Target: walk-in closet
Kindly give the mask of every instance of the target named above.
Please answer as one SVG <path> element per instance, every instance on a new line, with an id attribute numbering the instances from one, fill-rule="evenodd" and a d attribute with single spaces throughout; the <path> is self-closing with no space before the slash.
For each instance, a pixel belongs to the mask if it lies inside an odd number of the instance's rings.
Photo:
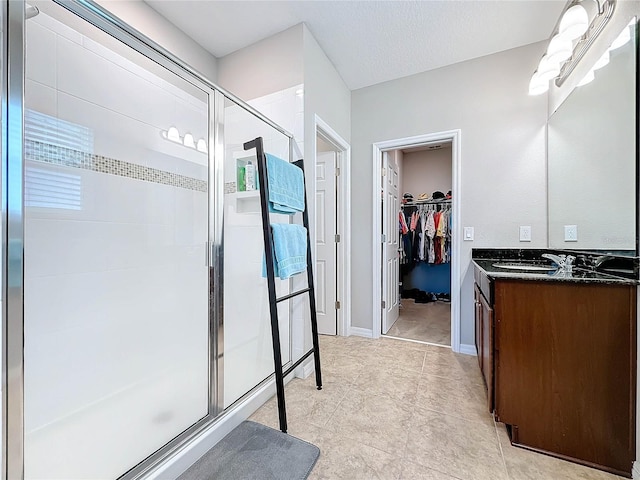
<path id="1" fill-rule="evenodd" d="M 392 232 L 397 238 L 397 271 L 386 277 L 397 278 L 395 285 L 399 301 L 397 318 L 393 315 L 389 316 L 386 323 L 387 331 L 382 332 L 389 336 L 447 346 L 451 346 L 451 275 L 452 245 L 452 144 L 443 142 L 434 144 L 391 151 L 387 153 L 388 170 L 397 173 L 398 196 L 397 209 L 394 213 L 388 204 L 383 213 L 397 217 L 397 232 Z"/>

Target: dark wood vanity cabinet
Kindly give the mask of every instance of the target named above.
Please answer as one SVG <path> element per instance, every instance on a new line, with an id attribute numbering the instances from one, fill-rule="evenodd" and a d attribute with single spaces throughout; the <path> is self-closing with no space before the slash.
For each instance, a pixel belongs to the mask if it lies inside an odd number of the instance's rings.
<path id="1" fill-rule="evenodd" d="M 491 305 L 476 286 L 476 337 L 480 366 L 487 384 L 490 409 L 495 387 L 495 414 L 497 419 L 511 427 L 511 439 L 514 444 L 620 474 L 630 476 L 635 453 L 636 319 L 636 285 L 494 279 L 491 292 L 493 296 Z"/>
<path id="2" fill-rule="evenodd" d="M 475 301 L 476 347 L 479 365 L 485 384 L 487 391 L 487 403 L 489 412 L 494 412 L 494 321 L 493 310 L 476 284 L 474 293 Z"/>

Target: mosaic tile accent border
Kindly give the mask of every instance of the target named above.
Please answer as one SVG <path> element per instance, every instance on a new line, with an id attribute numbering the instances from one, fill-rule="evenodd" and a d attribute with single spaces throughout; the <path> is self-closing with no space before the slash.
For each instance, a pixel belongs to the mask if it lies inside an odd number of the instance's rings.
<path id="1" fill-rule="evenodd" d="M 207 181 L 128 162 L 42 142 L 30 140 L 25 140 L 25 155 L 27 160 L 36 161 L 88 170 L 166 185 L 202 192 L 207 192 Z"/>
<path id="2" fill-rule="evenodd" d="M 228 182 L 224 184 L 224 193 L 227 194 L 234 193 L 237 191 L 236 182 Z"/>

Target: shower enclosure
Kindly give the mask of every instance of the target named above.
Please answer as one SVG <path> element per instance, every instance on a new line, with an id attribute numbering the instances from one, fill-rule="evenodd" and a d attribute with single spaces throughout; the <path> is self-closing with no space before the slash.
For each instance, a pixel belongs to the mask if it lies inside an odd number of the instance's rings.
<path id="1" fill-rule="evenodd" d="M 261 227 L 257 191 L 241 191 L 236 171 L 256 153 L 243 151 L 242 143 L 262 135 L 268 152 L 291 161 L 292 136 L 89 1 L 30 1 L 30 18 L 26 19 L 24 2 L 2 2 L 2 239 L 3 453 L 3 478 L 51 479 L 134 478 L 146 472 L 238 404 L 273 374 L 266 285 L 262 272 Z M 283 365 L 292 360 L 291 317 L 288 305 L 280 306 Z M 289 290 L 289 281 L 277 285 L 281 295 Z"/>

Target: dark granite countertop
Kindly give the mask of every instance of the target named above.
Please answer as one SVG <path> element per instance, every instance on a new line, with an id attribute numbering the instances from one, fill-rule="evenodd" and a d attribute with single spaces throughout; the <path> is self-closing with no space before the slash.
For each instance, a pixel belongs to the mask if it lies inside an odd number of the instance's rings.
<path id="1" fill-rule="evenodd" d="M 510 270 L 495 267 L 494 264 L 507 261 L 503 259 L 474 259 L 472 262 L 485 272 L 491 279 L 501 279 L 499 278 L 539 281 L 558 281 L 588 283 L 619 284 L 627 284 L 634 285 L 639 283 L 635 280 L 580 268 L 573 268 L 572 272 L 565 272 L 557 270 L 551 270 L 547 272 Z M 535 265 L 541 265 L 541 262 L 526 262 Z"/>
<path id="2" fill-rule="evenodd" d="M 554 266 L 552 261 L 542 258 L 542 253 L 563 254 L 571 253 L 559 250 L 545 249 L 472 249 L 472 262 L 492 279 L 513 279 L 537 281 L 560 281 L 564 282 L 635 285 L 639 284 L 635 273 L 626 273 L 615 274 L 608 272 L 597 271 L 589 266 L 589 259 L 581 258 L 577 259 L 576 263 L 571 272 L 566 272 L 556 269 L 545 271 L 512 270 L 496 267 L 495 264 L 506 263 L 515 263 L 519 265 L 546 266 Z"/>

